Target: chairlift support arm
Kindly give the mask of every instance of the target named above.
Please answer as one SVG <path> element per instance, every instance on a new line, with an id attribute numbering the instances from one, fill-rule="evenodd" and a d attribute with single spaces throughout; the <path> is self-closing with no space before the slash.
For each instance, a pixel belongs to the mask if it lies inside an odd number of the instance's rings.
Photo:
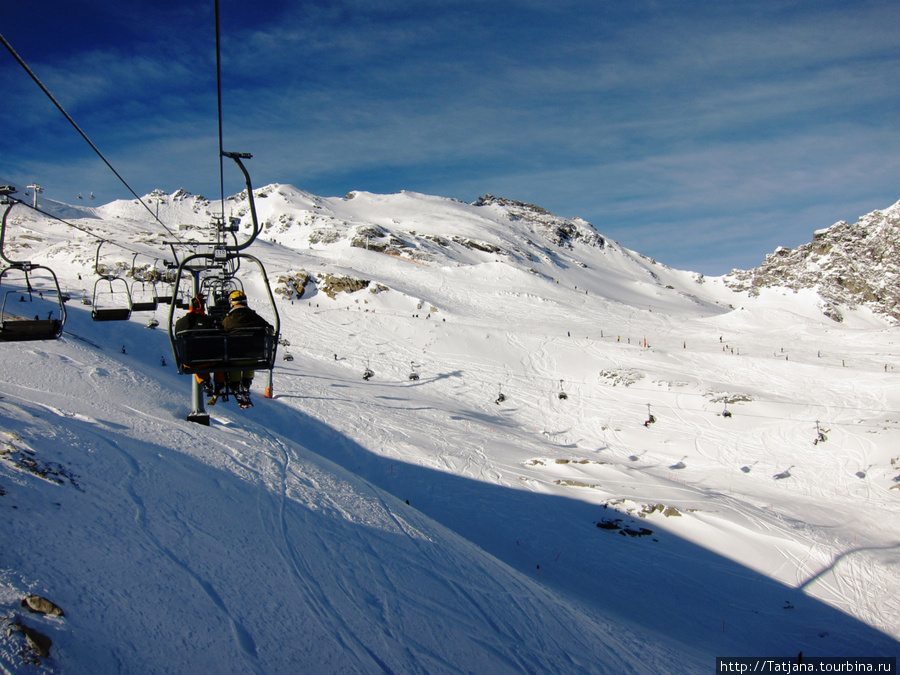
<path id="1" fill-rule="evenodd" d="M 250 153 L 242 153 L 222 151 L 221 156 L 233 159 L 244 176 L 247 189 L 251 218 L 253 226 L 253 232 L 249 239 L 244 243 L 226 247 L 229 250 L 240 251 L 245 249 L 251 245 L 255 240 L 260 232 L 260 228 L 256 210 L 251 179 L 248 172 L 241 160 L 253 158 Z"/>

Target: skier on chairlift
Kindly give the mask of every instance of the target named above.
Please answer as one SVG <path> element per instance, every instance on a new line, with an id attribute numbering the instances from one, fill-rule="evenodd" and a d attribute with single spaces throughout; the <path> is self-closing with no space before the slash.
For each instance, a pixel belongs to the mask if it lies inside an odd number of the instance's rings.
<path id="1" fill-rule="evenodd" d="M 263 327 L 272 330 L 272 325 L 247 305 L 247 298 L 243 291 L 235 290 L 229 296 L 231 308 L 227 315 L 222 319 L 222 325 L 227 333 L 246 328 L 256 328 Z M 254 370 L 244 370 L 227 373 L 230 387 L 247 403 L 241 407 L 252 405 L 249 401 L 249 391 L 255 374 Z"/>
<path id="2" fill-rule="evenodd" d="M 182 331 L 194 329 L 216 329 L 221 328 L 216 320 L 205 313 L 205 297 L 201 292 L 191 300 L 189 311 L 176 321 L 174 328 L 176 334 Z M 215 398 L 223 391 L 225 382 L 225 373 L 217 373 L 211 378 L 209 373 L 195 373 L 195 378 L 201 385 L 205 393 Z"/>

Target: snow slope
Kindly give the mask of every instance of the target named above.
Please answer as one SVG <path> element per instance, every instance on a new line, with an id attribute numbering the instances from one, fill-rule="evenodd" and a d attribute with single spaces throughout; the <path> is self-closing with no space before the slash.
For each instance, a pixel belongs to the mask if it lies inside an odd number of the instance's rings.
<path id="1" fill-rule="evenodd" d="M 89 209 L 44 203 L 82 230 L 15 208 L 6 252 L 50 264 L 71 296 L 65 335 L 56 342 L 0 343 L 0 506 L 6 526 L 0 555 L 0 611 L 8 625 L 18 620 L 53 639 L 50 655 L 38 666 L 23 664 L 21 633 L 0 634 L 0 664 L 5 672 L 604 672 L 704 672 L 721 656 L 897 656 L 900 637 L 898 475 L 898 330 L 865 310 L 847 311 L 842 325 L 823 317 L 810 293 L 768 289 L 751 298 L 711 279 L 664 267 L 591 232 L 589 226 L 495 201 L 478 206 L 412 193 L 321 198 L 287 186 L 268 186 L 256 203 L 266 231 L 251 251 L 265 262 L 270 280 L 301 270 L 369 279 L 370 288 L 332 298 L 315 286 L 301 299 L 278 298 L 286 354 L 274 374 L 275 399 L 262 398 L 263 373 L 254 385 L 255 408 L 241 412 L 231 401 L 211 407 L 211 427 L 189 423 L 190 379 L 176 373 L 164 327 L 147 330 L 148 313 L 124 322 L 93 322 L 83 298 L 92 297 L 98 234 L 130 248 L 101 247 L 104 265 L 162 264 L 168 239 L 140 204 L 120 202 Z M 182 237 L 203 236 L 214 205 L 181 192 L 160 203 L 160 218 Z M 66 611 L 65 617 L 41 617 L 19 606 L 29 592 L 50 598 Z M 239 194 L 225 208 L 247 222 L 246 203 Z M 248 270 L 247 293 L 259 299 L 259 277 Z"/>

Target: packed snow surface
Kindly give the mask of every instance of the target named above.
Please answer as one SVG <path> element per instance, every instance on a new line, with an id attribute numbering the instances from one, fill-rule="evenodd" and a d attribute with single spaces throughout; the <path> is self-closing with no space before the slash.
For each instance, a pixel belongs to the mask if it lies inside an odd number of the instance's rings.
<path id="1" fill-rule="evenodd" d="M 264 233 L 248 251 L 263 262 L 272 287 L 303 270 L 313 278 L 302 297 L 276 293 L 283 343 L 266 399 L 267 372 L 255 376 L 252 408 L 240 411 L 233 400 L 208 407 L 210 426 L 191 423 L 191 378 L 177 373 L 168 337 L 169 305 L 116 322 L 92 322 L 92 306 L 121 302 L 122 294 L 95 274 L 95 264 L 122 271 L 136 297 L 156 289 L 127 276 L 131 267 L 163 267 L 171 238 L 138 203 L 125 201 L 92 209 L 43 203 L 66 224 L 16 205 L 9 218 L 6 255 L 51 266 L 70 298 L 64 335 L 57 341 L 0 342 L 0 501 L 4 530 L 0 561 L 0 670 L 9 673 L 296 673 L 711 672 L 717 656 L 896 656 L 900 650 L 900 396 L 898 328 L 869 312 L 848 310 L 840 325 L 823 315 L 812 292 L 767 288 L 754 297 L 729 290 L 721 280 L 665 268 L 592 232 L 589 226 L 497 201 L 478 206 L 412 193 L 321 198 L 287 186 L 268 186 L 256 198 Z M 180 238 L 203 238 L 215 204 L 178 192 L 161 197 L 159 217 Z M 0 278 L 7 313 L 34 318 L 20 278 Z M 248 264 L 241 276 L 252 305 L 271 318 L 261 274 Z M 52 638 L 49 656 L 37 657 L 11 625 L 18 622 Z M 64 609 L 64 617 L 29 613 L 20 603 L 29 593 L 46 597 Z M 324 274 L 369 281 L 361 291 L 324 293 Z M 248 227 L 247 201 L 239 194 L 224 206 Z M 54 296 L 36 269 L 34 303 Z"/>

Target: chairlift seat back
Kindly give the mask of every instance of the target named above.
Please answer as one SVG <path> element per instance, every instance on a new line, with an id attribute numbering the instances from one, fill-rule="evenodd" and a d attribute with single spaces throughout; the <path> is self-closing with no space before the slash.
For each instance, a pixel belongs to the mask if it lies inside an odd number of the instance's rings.
<path id="1" fill-rule="evenodd" d="M 0 341 L 56 340 L 62 333 L 63 326 L 62 322 L 56 319 L 40 320 L 21 320 L 5 321 L 0 324 Z"/>
<path id="2" fill-rule="evenodd" d="M 270 329 L 263 327 L 244 329 L 228 333 L 218 329 L 191 329 L 179 332 L 174 337 L 174 347 L 179 373 L 195 373 L 228 372 L 240 370 L 271 370 L 274 366 L 277 337 Z"/>
<path id="3" fill-rule="evenodd" d="M 132 311 L 142 312 L 143 311 L 156 311 L 158 305 L 156 299 L 151 301 L 140 301 L 132 303 Z"/>
<path id="4" fill-rule="evenodd" d="M 131 309 L 127 307 L 119 308 L 95 308 L 92 311 L 92 317 L 94 321 L 122 321 L 130 319 L 131 313 Z"/>

